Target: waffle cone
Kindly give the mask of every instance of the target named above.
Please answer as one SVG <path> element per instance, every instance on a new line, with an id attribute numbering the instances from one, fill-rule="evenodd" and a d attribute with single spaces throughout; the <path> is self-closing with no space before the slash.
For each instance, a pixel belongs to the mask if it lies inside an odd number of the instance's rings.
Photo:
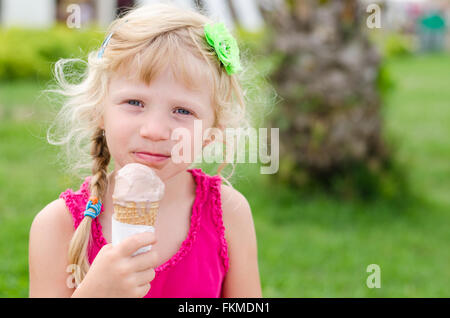
<path id="1" fill-rule="evenodd" d="M 126 202 L 125 206 L 116 202 L 113 202 L 114 206 L 114 217 L 116 221 L 123 223 L 137 225 L 144 225 L 155 226 L 159 206 L 159 202 L 142 203 L 136 202 Z"/>

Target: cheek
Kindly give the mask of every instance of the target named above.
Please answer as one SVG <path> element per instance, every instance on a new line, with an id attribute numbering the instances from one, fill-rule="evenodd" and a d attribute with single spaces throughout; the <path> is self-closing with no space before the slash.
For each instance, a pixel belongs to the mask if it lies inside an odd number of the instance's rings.
<path id="1" fill-rule="evenodd" d="M 128 116 L 122 112 L 121 112 L 119 108 L 111 107 L 108 111 L 104 116 L 104 120 L 105 130 L 111 136 L 119 136 L 127 133 L 134 129 L 133 123 L 136 123 L 132 116 Z"/>
<path id="2" fill-rule="evenodd" d="M 203 153 L 204 143 L 206 147 L 206 142 L 208 137 L 206 130 L 211 126 L 203 127 L 203 121 L 202 124 L 191 125 L 193 127 L 183 127 L 183 134 L 177 134 L 179 138 L 175 138 L 172 140 L 173 154 L 178 154 L 178 158 L 182 157 L 184 161 L 185 160 L 189 160 L 190 163 L 194 162 L 195 158 L 202 156 Z"/>
<path id="3" fill-rule="evenodd" d="M 127 116 L 120 116 L 116 111 L 111 111 L 104 116 L 104 123 L 105 133 L 109 149 L 111 154 L 114 158 L 119 159 L 126 149 L 128 144 L 132 137 L 134 127 L 133 122 L 129 120 Z"/>

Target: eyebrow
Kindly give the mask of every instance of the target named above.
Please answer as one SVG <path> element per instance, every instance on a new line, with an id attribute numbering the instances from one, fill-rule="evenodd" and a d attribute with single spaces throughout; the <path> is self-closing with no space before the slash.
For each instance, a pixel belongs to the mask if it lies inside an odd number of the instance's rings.
<path id="1" fill-rule="evenodd" d="M 201 106 L 195 102 L 193 102 L 189 100 L 171 99 L 170 98 L 170 102 L 175 104 L 179 104 L 179 106 L 183 106 L 192 107 L 197 109 L 201 109 Z"/>

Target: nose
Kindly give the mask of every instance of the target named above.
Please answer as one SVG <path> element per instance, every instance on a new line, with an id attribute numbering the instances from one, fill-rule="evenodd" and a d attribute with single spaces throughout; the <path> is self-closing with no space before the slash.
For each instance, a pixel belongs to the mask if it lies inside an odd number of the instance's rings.
<path id="1" fill-rule="evenodd" d="M 170 128 L 168 124 L 168 118 L 165 117 L 163 111 L 154 110 L 153 111 L 149 111 L 147 116 L 144 116 L 142 124 L 140 126 L 140 133 L 141 137 L 149 139 L 155 141 L 168 140 L 170 137 Z"/>

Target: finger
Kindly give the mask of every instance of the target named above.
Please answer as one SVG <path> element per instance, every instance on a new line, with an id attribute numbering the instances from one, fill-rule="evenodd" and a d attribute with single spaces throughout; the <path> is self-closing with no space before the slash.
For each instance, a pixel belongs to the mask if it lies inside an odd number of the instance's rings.
<path id="1" fill-rule="evenodd" d="M 155 233 L 151 232 L 143 232 L 145 233 L 141 233 L 133 235 L 127 238 L 118 245 L 118 247 L 123 255 L 131 256 L 131 255 L 139 249 L 145 246 L 152 245 L 156 243 L 156 238 Z"/>
<path id="2" fill-rule="evenodd" d="M 143 295 L 143 298 L 146 294 L 147 295 L 151 288 L 151 284 L 150 283 L 146 283 L 142 285 L 137 287 L 139 292 L 139 294 Z"/>
<path id="3" fill-rule="evenodd" d="M 139 272 L 138 271 L 135 275 L 136 284 L 139 286 L 146 284 L 149 284 L 155 278 L 156 274 L 155 270 L 152 268 L 149 269 Z"/>
<path id="4" fill-rule="evenodd" d="M 146 270 L 150 268 L 155 268 L 159 258 L 157 252 L 152 250 L 148 252 L 142 253 L 133 257 L 132 260 L 132 265 L 131 265 L 134 271 L 138 272 Z"/>

